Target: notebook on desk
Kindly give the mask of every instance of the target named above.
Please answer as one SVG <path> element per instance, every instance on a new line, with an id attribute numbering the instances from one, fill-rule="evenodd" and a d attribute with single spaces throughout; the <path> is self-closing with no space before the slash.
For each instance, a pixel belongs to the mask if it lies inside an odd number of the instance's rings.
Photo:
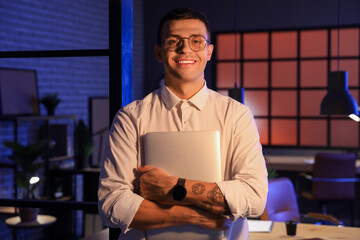
<path id="1" fill-rule="evenodd" d="M 145 164 L 161 168 L 171 175 L 188 179 L 210 182 L 214 182 L 221 181 L 221 168 L 220 145 L 220 136 L 218 131 L 188 131 L 184 132 L 153 132 L 147 133 L 144 137 L 144 142 Z M 223 236 L 223 231 L 214 231 L 205 229 L 198 226 L 190 225 L 183 225 L 179 226 L 156 229 L 147 231 L 147 240 L 188 239 L 221 239 Z"/>
<path id="2" fill-rule="evenodd" d="M 273 221 L 265 220 L 248 220 L 249 232 L 271 232 L 273 225 Z"/>

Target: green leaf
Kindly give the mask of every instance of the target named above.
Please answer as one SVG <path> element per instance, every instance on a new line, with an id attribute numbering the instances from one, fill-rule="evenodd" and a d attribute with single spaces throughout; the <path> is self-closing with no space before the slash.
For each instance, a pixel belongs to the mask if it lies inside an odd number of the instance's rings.
<path id="1" fill-rule="evenodd" d="M 86 157 L 91 155 L 93 151 L 93 142 L 91 133 L 89 129 L 86 125 L 82 119 L 80 119 L 78 123 L 77 130 L 78 141 L 77 142 L 78 155 L 82 157 Z"/>
<path id="2" fill-rule="evenodd" d="M 2 145 L 6 145 L 5 146 L 14 150 L 19 151 L 25 148 L 24 147 L 22 144 L 21 144 L 17 142 L 14 142 L 6 141 L 2 143 L 4 144 Z"/>
<path id="3" fill-rule="evenodd" d="M 268 169 L 270 168 L 266 169 L 268 170 L 268 179 L 272 179 L 278 177 L 278 174 L 276 170 L 272 169 Z"/>
<path id="4" fill-rule="evenodd" d="M 16 177 L 16 181 L 19 187 L 29 190 L 28 188 L 30 184 L 29 181 L 30 177 L 34 176 L 39 169 L 43 166 L 43 162 L 33 162 L 36 160 L 47 152 L 48 148 L 48 141 L 45 139 L 39 141 L 32 145 L 24 146 L 17 142 L 4 142 L 3 145 L 11 149 L 12 149 L 12 155 L 8 157 L 15 162 L 19 167 Z M 35 189 L 35 185 L 30 188 Z"/>
<path id="5" fill-rule="evenodd" d="M 28 179 L 27 178 L 25 173 L 21 171 L 18 171 L 16 177 L 16 181 L 19 187 L 26 189 L 27 189 L 27 188 L 30 184 Z"/>
<path id="6" fill-rule="evenodd" d="M 6 141 L 2 143 L 4 144 L 3 145 L 13 150 L 13 152 L 15 152 L 20 155 L 26 152 L 25 147 L 21 144 L 17 142 L 14 142 Z"/>
<path id="7" fill-rule="evenodd" d="M 35 144 L 27 146 L 26 151 L 28 158 L 31 162 L 35 161 L 37 158 L 45 154 L 48 148 L 48 141 L 46 140 L 42 140 L 40 141 L 35 143 Z"/>

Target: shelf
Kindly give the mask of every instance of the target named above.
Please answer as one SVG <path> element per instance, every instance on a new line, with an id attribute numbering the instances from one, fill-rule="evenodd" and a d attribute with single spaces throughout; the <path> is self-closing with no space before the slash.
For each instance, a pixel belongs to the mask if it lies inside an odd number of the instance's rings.
<path id="1" fill-rule="evenodd" d="M 16 212 L 16 211 L 15 207 L 0 207 L 0 214 L 15 214 Z"/>
<path id="2" fill-rule="evenodd" d="M 76 157 L 73 155 L 69 155 L 71 156 L 67 156 L 53 157 L 49 158 L 49 161 L 52 162 L 56 162 L 66 160 L 74 159 Z"/>
<path id="3" fill-rule="evenodd" d="M 42 115 L 31 115 L 27 116 L 0 116 L 0 121 L 16 121 L 20 122 L 25 121 L 43 121 L 47 120 L 47 121 L 55 119 L 74 119 L 72 120 L 76 121 L 77 117 L 76 115 L 56 115 L 52 116 Z"/>
<path id="4" fill-rule="evenodd" d="M 55 165 L 59 165 L 59 169 L 63 169 L 66 168 L 70 173 L 75 174 L 77 170 L 76 147 L 76 139 L 77 115 L 55 115 L 51 116 L 45 115 L 10 115 L 8 116 L 0 116 L 0 122 L 11 122 L 13 125 L 13 130 L 14 142 L 23 142 L 26 137 L 28 142 L 30 137 L 34 140 L 43 138 L 51 140 L 54 145 L 49 149 L 49 153 L 44 155 L 42 159 L 44 163 L 44 195 L 50 196 L 53 190 L 50 186 L 53 186 L 52 179 L 55 175 L 50 173 L 51 168 Z M 15 172 L 17 167 L 18 166 L 9 164 L 2 164 L 1 167 L 12 168 Z M 13 197 L 17 198 L 17 184 L 14 180 L 15 196 Z M 70 191 L 75 197 L 76 191 L 72 189 L 77 187 L 70 186 Z M 69 182 L 74 181 L 74 185 L 77 186 L 75 177 L 73 181 L 71 176 Z M 67 162 L 65 160 L 70 160 L 71 164 Z M 26 130 L 21 126 L 25 125 Z M 31 123 L 28 126 L 27 122 Z M 21 136 L 22 140 L 19 140 Z M 60 163 L 64 161 L 64 164 Z"/>

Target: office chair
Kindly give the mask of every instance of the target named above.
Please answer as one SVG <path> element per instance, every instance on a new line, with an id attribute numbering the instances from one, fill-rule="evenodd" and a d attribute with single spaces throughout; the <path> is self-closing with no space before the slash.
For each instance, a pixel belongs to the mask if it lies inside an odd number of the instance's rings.
<path id="1" fill-rule="evenodd" d="M 260 217 L 261 220 L 269 220 L 273 221 L 284 222 L 290 220 L 295 220 L 299 222 L 318 223 L 329 223 L 335 225 L 341 225 L 342 223 L 331 215 L 324 214 L 318 213 L 309 213 L 302 216 L 299 212 L 298 206 L 297 199 L 293 185 L 289 178 L 283 177 L 279 177 L 281 178 L 270 179 L 268 186 L 268 193 L 266 205 L 264 213 Z"/>
<path id="2" fill-rule="evenodd" d="M 289 220 L 293 220 L 300 221 L 300 215 L 297 202 L 296 196 L 292 182 L 288 178 L 282 177 L 280 178 L 270 179 L 268 185 L 268 193 L 266 205 L 264 212 L 260 218 L 263 220 L 268 220 L 284 222 Z"/>
<path id="3" fill-rule="evenodd" d="M 311 185 L 312 189 L 311 192 L 305 191 L 300 191 L 300 196 L 312 201 L 317 201 L 321 208 L 323 214 L 327 214 L 326 203 L 333 201 L 351 201 L 351 225 L 353 225 L 354 218 L 353 213 L 353 206 L 355 198 L 355 182 L 357 181 L 355 177 L 356 171 L 355 160 L 356 162 L 356 155 L 348 153 L 319 153 L 315 155 L 315 160 L 312 175 L 300 174 L 300 176 L 311 181 Z"/>

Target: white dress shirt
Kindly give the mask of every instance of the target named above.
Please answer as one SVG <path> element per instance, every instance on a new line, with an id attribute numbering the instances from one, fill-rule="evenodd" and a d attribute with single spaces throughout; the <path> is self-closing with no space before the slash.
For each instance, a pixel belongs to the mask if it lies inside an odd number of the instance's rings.
<path id="1" fill-rule="evenodd" d="M 231 213 L 229 217 L 233 222 L 231 228 L 225 232 L 226 238 L 230 240 L 248 239 L 248 229 L 246 217 L 258 217 L 263 211 L 265 206 L 267 193 L 267 172 L 258 133 L 254 119 L 252 114 L 246 106 L 232 99 L 209 89 L 204 84 L 203 88 L 188 100 L 181 100 L 165 86 L 151 93 L 142 100 L 135 101 L 119 110 L 113 122 L 102 165 L 98 195 L 99 199 L 99 212 L 104 225 L 122 229 L 120 239 L 145 239 L 145 231 L 128 228 L 143 199 L 138 193 L 139 187 L 135 169 L 144 165 L 143 147 L 142 140 L 144 135 L 148 132 L 216 130 L 220 132 L 222 182 L 217 183 L 225 198 Z"/>

